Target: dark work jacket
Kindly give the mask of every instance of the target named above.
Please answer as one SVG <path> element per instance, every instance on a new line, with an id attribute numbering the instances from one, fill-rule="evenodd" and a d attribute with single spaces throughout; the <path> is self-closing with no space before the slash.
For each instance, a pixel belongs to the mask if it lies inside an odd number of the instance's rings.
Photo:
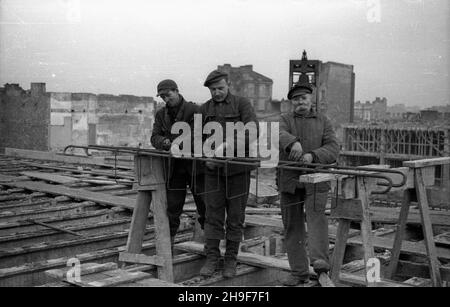
<path id="1" fill-rule="evenodd" d="M 229 122 L 235 123 L 241 121 L 244 125 L 250 122 L 254 122 L 256 124 L 256 128 L 259 129 L 258 122 L 253 108 L 249 100 L 246 98 L 238 96 L 229 93 L 223 102 L 216 102 L 212 99 L 209 100 L 202 105 L 201 105 L 200 109 L 203 119 L 203 127 L 206 123 L 214 121 L 220 123 L 223 128 L 224 142 L 226 135 L 226 123 Z M 228 165 L 228 167 L 221 168 L 220 173 L 222 175 L 229 176 L 245 172 L 255 168 L 256 167 L 250 167 L 239 165 Z M 246 157 L 248 157 L 248 137 L 246 137 Z M 217 171 L 211 171 L 205 168 L 205 172 L 212 174 L 217 174 Z M 239 161 L 239 158 L 235 158 L 234 161 Z M 235 150 L 237 150 L 237 146 L 235 144 Z M 203 138 L 206 139 L 208 135 Z"/>
<path id="2" fill-rule="evenodd" d="M 311 153 L 313 157 L 313 162 L 323 164 L 331 164 L 335 162 L 338 156 L 339 151 L 339 147 L 335 133 L 329 120 L 326 116 L 312 112 L 302 116 L 292 113 L 281 115 L 279 128 L 280 158 L 281 161 L 288 161 L 290 146 L 297 141 L 301 143 L 304 153 Z M 294 193 L 296 188 L 305 188 L 305 185 L 299 183 L 299 177 L 303 172 L 288 170 L 278 170 L 278 180 L 280 192 L 285 192 Z M 318 184 L 316 192 L 326 192 L 329 188 L 329 184 Z"/>
<path id="3" fill-rule="evenodd" d="M 186 101 L 180 94 L 181 102 L 179 109 L 174 121 L 169 114 L 168 107 L 166 106 L 157 111 L 153 128 L 151 139 L 151 143 L 156 149 L 169 151 L 170 149 L 163 146 L 164 139 L 169 139 L 171 142 L 181 134 L 172 134 L 171 131 L 172 125 L 176 122 L 185 121 L 191 126 L 191 132 L 193 136 L 193 130 L 194 114 L 200 114 L 200 107 L 195 103 Z M 192 160 L 183 160 L 188 170 L 192 170 Z M 173 172 L 174 157 L 170 163 L 169 178 Z M 197 174 L 203 173 L 200 163 L 196 164 Z M 168 169 L 168 161 L 166 161 L 166 169 Z"/>

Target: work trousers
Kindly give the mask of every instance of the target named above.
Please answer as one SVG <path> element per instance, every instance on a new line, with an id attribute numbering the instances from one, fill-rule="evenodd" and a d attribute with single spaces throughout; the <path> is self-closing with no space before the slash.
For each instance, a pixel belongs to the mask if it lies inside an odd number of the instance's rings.
<path id="1" fill-rule="evenodd" d="M 245 210 L 248 197 L 250 181 L 250 172 L 244 172 L 230 176 L 226 176 L 208 173 L 205 176 L 205 198 L 206 206 L 205 239 L 216 239 L 220 240 L 225 238 L 230 241 L 241 242 L 243 234 L 243 225 L 245 221 Z"/>
<path id="2" fill-rule="evenodd" d="M 309 264 L 306 247 L 306 243 L 308 239 L 309 256 L 311 263 L 320 259 L 329 263 L 328 248 L 329 250 L 328 231 L 328 225 L 327 218 L 325 214 L 325 208 L 327 200 L 327 192 L 315 192 L 313 191 L 306 193 L 304 189 L 296 189 L 294 194 L 282 192 L 280 204 L 284 227 L 285 245 L 292 274 L 301 277 L 309 277 Z M 305 227 L 305 214 L 306 212 L 307 234 Z"/>
<path id="3" fill-rule="evenodd" d="M 205 212 L 206 208 L 202 193 L 204 190 L 204 175 L 202 174 L 196 175 L 194 180 L 192 177 L 192 169 L 188 163 L 191 163 L 189 161 L 175 160 L 175 164 L 167 186 L 167 211 L 169 222 L 171 236 L 175 236 L 180 224 L 180 217 L 183 211 L 183 207 L 185 203 L 187 185 L 190 188 L 195 202 L 198 214 L 198 222 L 204 230 Z"/>

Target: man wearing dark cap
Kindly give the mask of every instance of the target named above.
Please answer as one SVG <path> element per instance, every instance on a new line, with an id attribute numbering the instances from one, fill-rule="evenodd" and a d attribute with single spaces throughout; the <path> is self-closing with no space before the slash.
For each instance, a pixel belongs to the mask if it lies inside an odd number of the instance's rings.
<path id="1" fill-rule="evenodd" d="M 200 195 L 204 189 L 203 174 L 200 168 L 196 166 L 196 172 L 193 178 L 192 161 L 179 158 L 171 158 L 167 181 L 167 211 L 169 222 L 172 246 L 176 234 L 180 224 L 180 216 L 183 211 L 186 195 L 186 187 L 189 185 L 196 204 L 198 215 L 198 221 L 202 229 L 204 228 L 205 210 L 204 200 Z M 186 121 L 192 128 L 194 120 L 194 114 L 199 114 L 200 110 L 199 106 L 191 102 L 187 102 L 179 92 L 177 84 L 172 80 L 162 80 L 157 87 L 157 95 L 163 99 L 166 105 L 156 113 L 151 139 L 152 145 L 157 149 L 169 151 L 171 149 L 172 141 L 180 135 L 170 133 L 172 126 L 175 122 Z M 165 161 L 167 169 L 169 167 L 169 161 Z"/>
<path id="2" fill-rule="evenodd" d="M 205 193 L 206 211 L 205 232 L 207 259 L 199 274 L 205 276 L 210 276 L 217 270 L 220 259 L 220 252 L 219 248 L 220 240 L 226 238 L 226 250 L 224 258 L 223 276 L 227 278 L 233 277 L 236 273 L 236 260 L 243 234 L 243 225 L 245 217 L 245 209 L 248 197 L 250 181 L 250 168 L 236 165 L 228 165 L 212 162 L 207 162 L 205 172 Z M 224 133 L 224 142 L 218 148 L 224 147 L 226 135 L 226 123 L 234 123 L 241 122 L 245 124 L 252 122 L 257 126 L 256 115 L 248 99 L 233 95 L 229 90 L 228 74 L 215 70 L 209 74 L 203 85 L 209 88 L 212 98 L 200 107 L 204 123 L 217 122 L 222 126 Z M 233 135 L 230 140 L 236 144 L 236 140 Z M 231 137 L 227 137 L 228 143 Z M 248 145 L 248 137 L 245 144 Z M 246 157 L 248 152 L 246 147 Z"/>
<path id="3" fill-rule="evenodd" d="M 322 263 L 329 264 L 328 249 L 328 226 L 325 209 L 329 187 L 328 183 L 319 183 L 315 187 L 298 182 L 298 177 L 303 174 L 298 171 L 278 169 L 278 176 L 279 189 L 281 196 L 280 203 L 284 227 L 285 243 L 289 262 L 291 269 L 291 274 L 283 283 L 288 286 L 293 286 L 309 281 L 309 263 L 306 248 L 306 237 L 308 238 L 308 247 L 311 264 L 318 260 Z M 329 119 L 324 115 L 316 113 L 312 108 L 312 96 L 314 89 L 309 83 L 302 83 L 294 86 L 288 93 L 288 98 L 292 104 L 292 112 L 280 116 L 280 161 L 288 160 L 309 163 L 331 164 L 335 162 L 338 156 L 339 148 L 335 134 Z M 308 237 L 305 228 L 305 214 L 307 223 Z"/>

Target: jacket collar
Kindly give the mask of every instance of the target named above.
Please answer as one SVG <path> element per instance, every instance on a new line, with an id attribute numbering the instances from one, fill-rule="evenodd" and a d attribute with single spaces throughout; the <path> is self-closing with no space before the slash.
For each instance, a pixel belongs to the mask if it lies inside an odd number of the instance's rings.
<path id="1" fill-rule="evenodd" d="M 217 104 L 218 103 L 220 103 L 224 102 L 228 104 L 232 102 L 234 99 L 234 95 L 231 94 L 230 91 L 229 91 L 224 101 L 220 102 L 214 101 L 214 99 L 211 99 L 213 102 Z"/>
<path id="2" fill-rule="evenodd" d="M 181 95 L 179 95 L 181 100 L 180 103 L 176 117 L 176 121 L 178 121 L 182 120 L 184 113 L 186 102 L 183 96 Z M 166 104 L 165 111 L 165 118 L 169 123 L 170 121 L 170 116 L 168 112 L 169 110 L 169 108 Z"/>
<path id="3" fill-rule="evenodd" d="M 293 113 L 294 117 L 303 118 L 310 118 L 317 117 L 317 112 L 312 109 L 307 113 L 303 114 L 296 113 L 295 110 Z"/>

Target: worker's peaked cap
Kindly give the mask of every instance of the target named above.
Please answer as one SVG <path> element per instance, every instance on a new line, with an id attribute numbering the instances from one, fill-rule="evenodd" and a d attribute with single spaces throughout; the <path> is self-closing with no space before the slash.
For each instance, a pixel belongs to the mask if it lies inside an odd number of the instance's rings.
<path id="1" fill-rule="evenodd" d="M 173 90 L 178 89 L 178 87 L 175 81 L 168 79 L 161 81 L 157 86 L 157 96 L 160 96 L 163 92 L 167 92 L 169 90 Z"/>
<path id="2" fill-rule="evenodd" d="M 298 83 L 295 85 L 289 91 L 287 97 L 289 100 L 298 95 L 307 93 L 308 94 L 312 94 L 313 92 L 313 86 L 309 83 Z"/>
<path id="3" fill-rule="evenodd" d="M 208 74 L 208 75 L 204 83 L 205 88 L 206 87 L 209 87 L 210 85 L 215 83 L 221 80 L 222 79 L 228 79 L 228 74 L 224 72 L 217 70 L 215 70 Z"/>

